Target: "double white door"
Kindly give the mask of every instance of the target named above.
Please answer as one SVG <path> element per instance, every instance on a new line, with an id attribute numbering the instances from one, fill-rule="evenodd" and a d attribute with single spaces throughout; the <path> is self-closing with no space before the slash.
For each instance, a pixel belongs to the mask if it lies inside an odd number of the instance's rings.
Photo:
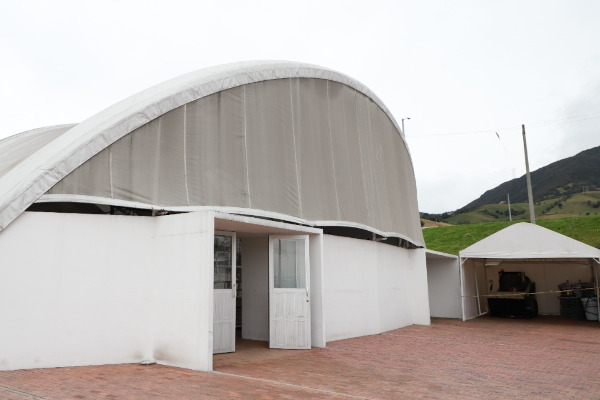
<path id="1" fill-rule="evenodd" d="M 290 235 L 269 236 L 269 347 L 284 349 L 311 349 L 310 286 L 309 244 L 307 235 L 290 236 Z M 213 330 L 213 354 L 235 352 L 236 310 L 236 237 L 234 233 L 216 232 L 214 242 L 214 287 Z"/>

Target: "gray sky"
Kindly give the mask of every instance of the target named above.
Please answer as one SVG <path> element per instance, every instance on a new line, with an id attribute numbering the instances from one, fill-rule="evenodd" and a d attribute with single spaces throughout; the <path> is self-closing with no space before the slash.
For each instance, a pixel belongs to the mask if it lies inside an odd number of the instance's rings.
<path id="1" fill-rule="evenodd" d="M 406 134 L 415 169 L 421 212 L 451 211 L 461 207 L 502 182 L 524 174 L 521 123 L 526 125 L 531 170 L 600 144 L 600 2 L 596 0 L 410 1 L 166 1 L 54 1 L 3 0 L 0 4 L 0 106 L 3 111 L 0 138 L 39 127 L 80 121 L 132 94 L 173 77 L 208 66 L 244 60 L 281 59 L 319 64 L 352 76 L 368 86 L 383 100 L 400 124 L 404 117 Z"/>

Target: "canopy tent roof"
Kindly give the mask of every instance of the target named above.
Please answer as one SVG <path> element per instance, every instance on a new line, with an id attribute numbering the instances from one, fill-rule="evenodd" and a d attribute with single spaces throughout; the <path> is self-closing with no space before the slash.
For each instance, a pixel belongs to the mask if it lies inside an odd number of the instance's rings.
<path id="1" fill-rule="evenodd" d="M 275 218 L 314 225 L 337 225 L 367 229 L 384 236 L 402 238 L 420 246 L 424 245 L 419 222 L 412 162 L 401 129 L 383 102 L 361 83 L 343 74 L 317 66 L 292 62 L 259 61 L 233 64 L 196 71 L 150 88 L 113 105 L 79 124 L 45 128 L 13 136 L 0 142 L 0 231 L 36 201 L 85 202 L 179 211 L 193 211 L 207 206 L 230 212 Z"/>
<path id="2" fill-rule="evenodd" d="M 460 259 L 473 258 L 502 259 L 561 259 L 568 258 L 573 259 L 600 258 L 600 250 L 568 237 L 538 225 L 522 222 L 507 227 L 481 240 L 459 252 Z"/>

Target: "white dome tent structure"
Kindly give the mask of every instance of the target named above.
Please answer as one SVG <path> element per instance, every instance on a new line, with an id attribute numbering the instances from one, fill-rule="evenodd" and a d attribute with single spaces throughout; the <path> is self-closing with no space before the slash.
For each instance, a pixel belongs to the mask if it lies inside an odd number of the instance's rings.
<path id="1" fill-rule="evenodd" d="M 81 123 L 42 128 L 0 140 L 0 250 L 2 254 L 0 289 L 1 315 L 5 328 L 0 333 L 0 348 L 4 361 L 0 368 L 11 369 L 152 361 L 199 370 L 212 370 L 212 353 L 235 351 L 236 327 L 243 338 L 268 341 L 270 347 L 301 349 L 325 346 L 328 341 L 382 332 L 413 324 L 430 324 L 424 242 L 420 226 L 413 166 L 403 133 L 383 102 L 361 83 L 335 71 L 302 63 L 265 61 L 230 64 L 194 72 L 147 89 L 104 110 Z"/>
<path id="2" fill-rule="evenodd" d="M 459 252 L 462 304 L 462 319 L 466 320 L 474 318 L 489 312 L 487 298 L 499 295 L 499 272 L 522 272 L 535 284 L 538 310 L 540 314 L 560 315 L 559 285 L 568 281 L 572 283 L 587 282 L 593 287 L 598 287 L 600 256 L 600 250 L 538 225 L 523 222 L 514 224 L 479 241 Z M 598 290 L 596 289 L 593 297 L 598 301 Z"/>

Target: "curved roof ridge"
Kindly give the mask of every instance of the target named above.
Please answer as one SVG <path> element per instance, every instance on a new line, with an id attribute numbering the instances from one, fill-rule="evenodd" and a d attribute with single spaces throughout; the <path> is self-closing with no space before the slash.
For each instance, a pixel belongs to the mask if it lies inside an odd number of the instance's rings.
<path id="1" fill-rule="evenodd" d="M 0 158 L 0 178 L 17 165 L 43 147 L 77 124 L 63 124 L 37 128 L 22 132 L 5 138 L 0 140 L 0 154 L 2 154 L 2 158 Z"/>
<path id="2" fill-rule="evenodd" d="M 0 178 L 0 231 L 55 184 L 79 166 L 102 150 L 137 128 L 182 105 L 217 92 L 243 85 L 268 80 L 294 78 L 313 78 L 330 80 L 344 84 L 364 94 L 376 103 L 387 115 L 395 126 L 408 150 L 403 134 L 396 121 L 383 103 L 373 92 L 360 82 L 348 76 L 330 69 L 310 64 L 286 61 L 247 61 L 207 68 L 179 76 L 149 88 L 131 96 L 105 109 L 76 125 L 22 161 Z"/>

